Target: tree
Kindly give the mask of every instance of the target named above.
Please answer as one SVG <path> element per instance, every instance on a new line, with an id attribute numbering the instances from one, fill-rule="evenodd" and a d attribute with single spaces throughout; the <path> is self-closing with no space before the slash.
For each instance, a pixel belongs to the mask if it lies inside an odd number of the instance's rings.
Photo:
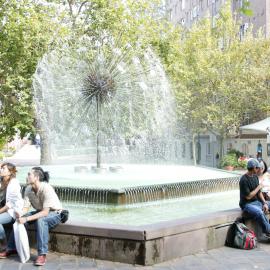
<path id="1" fill-rule="evenodd" d="M 198 133 L 208 130 L 213 130 L 219 133 L 221 146 L 224 139 L 227 135 L 237 131 L 242 122 L 243 118 L 244 112 L 248 112 L 252 114 L 260 112 L 261 114 L 269 105 L 269 99 L 267 93 L 268 88 L 265 83 L 269 75 L 269 42 L 259 37 L 255 38 L 251 35 L 251 31 L 246 33 L 245 38 L 240 40 L 238 32 L 239 30 L 239 23 L 233 20 L 229 4 L 221 10 L 218 18 L 215 23 L 215 28 L 211 27 L 210 19 L 206 19 L 194 25 L 192 29 L 185 33 L 182 43 L 176 51 L 169 58 L 167 67 L 168 71 L 175 83 L 176 96 L 178 101 L 178 113 L 180 120 L 192 133 L 194 139 Z M 220 156 L 222 157 L 223 152 L 220 148 Z M 257 95 L 258 89 L 261 95 Z"/>
<path id="2" fill-rule="evenodd" d="M 56 31 L 55 24 L 51 19 L 53 15 L 53 9 L 47 7 L 27 0 L 19 1 L 12 0 L 10 1 L 1 1 L 0 19 L 1 23 L 0 40 L 0 109 L 1 116 L 0 123 L 0 136 L 6 140 L 10 140 L 15 133 L 19 131 L 22 136 L 27 132 L 32 132 L 34 128 L 34 119 L 32 101 L 32 76 L 36 68 L 36 65 L 41 55 L 48 50 L 50 44 L 55 36 L 59 35 L 60 30 Z"/>

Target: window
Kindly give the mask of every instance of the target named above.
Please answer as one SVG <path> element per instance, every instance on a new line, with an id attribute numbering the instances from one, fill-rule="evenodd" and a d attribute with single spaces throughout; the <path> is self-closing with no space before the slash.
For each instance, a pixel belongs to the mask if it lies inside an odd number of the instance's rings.
<path id="1" fill-rule="evenodd" d="M 228 143 L 227 146 L 227 152 L 231 150 L 233 147 L 232 148 L 232 143 Z"/>
<path id="2" fill-rule="evenodd" d="M 201 11 L 203 10 L 203 0 L 200 0 L 199 2 L 199 6 Z"/>
<path id="3" fill-rule="evenodd" d="M 242 40 L 244 37 L 247 31 L 249 26 L 248 23 L 244 23 L 246 24 L 242 24 L 240 27 L 239 36 L 240 36 L 240 40 Z"/>
<path id="4" fill-rule="evenodd" d="M 207 155 L 211 155 L 211 145 L 212 144 L 208 143 L 206 145 L 206 151 Z"/>
<path id="5" fill-rule="evenodd" d="M 195 18 L 198 16 L 198 8 L 199 10 L 198 6 L 195 6 L 192 11 L 192 15 L 194 19 Z"/>
<path id="6" fill-rule="evenodd" d="M 185 158 L 186 152 L 186 146 L 184 142 L 182 145 L 182 158 Z"/>
<path id="7" fill-rule="evenodd" d="M 243 6 L 243 1 L 241 0 L 239 0 L 239 8 L 242 8 Z"/>
<path id="8" fill-rule="evenodd" d="M 168 16 L 169 20 L 172 20 L 172 12 L 171 8 L 168 12 Z"/>
<path id="9" fill-rule="evenodd" d="M 190 142 L 190 158 L 193 159 L 193 144 L 194 143 Z"/>
<path id="10" fill-rule="evenodd" d="M 241 149 L 243 154 L 246 156 L 248 155 L 248 147 L 246 143 L 243 143 L 241 148 L 243 149 Z"/>
<path id="11" fill-rule="evenodd" d="M 197 159 L 197 163 L 199 164 L 201 160 L 201 146 L 200 142 L 197 142 L 196 145 Z"/>
<path id="12" fill-rule="evenodd" d="M 181 3 L 181 9 L 184 10 L 185 8 L 185 1 L 187 0 L 182 0 Z"/>

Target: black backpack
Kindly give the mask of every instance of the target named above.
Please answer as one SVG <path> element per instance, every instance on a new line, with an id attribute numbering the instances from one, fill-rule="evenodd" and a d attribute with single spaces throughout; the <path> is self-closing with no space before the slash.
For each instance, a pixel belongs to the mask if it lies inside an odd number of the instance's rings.
<path id="1" fill-rule="evenodd" d="M 236 233 L 236 224 L 235 222 L 231 224 L 227 232 L 226 240 L 225 241 L 225 245 L 229 247 L 234 247 L 234 240 Z"/>

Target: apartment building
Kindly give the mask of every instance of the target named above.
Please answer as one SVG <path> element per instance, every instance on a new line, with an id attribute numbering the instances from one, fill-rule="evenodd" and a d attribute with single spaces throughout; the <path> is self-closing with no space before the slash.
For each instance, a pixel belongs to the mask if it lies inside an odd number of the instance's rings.
<path id="1" fill-rule="evenodd" d="M 217 18 L 220 9 L 226 2 L 231 0 L 167 0 L 166 4 L 166 8 L 169 20 L 175 24 L 179 24 L 187 28 L 191 27 L 193 23 L 207 16 L 211 18 L 213 25 L 215 22 L 215 18 Z M 266 37 L 270 37 L 270 0 L 250 0 L 250 6 L 253 12 L 253 15 L 249 17 L 239 13 L 239 9 L 243 6 L 243 0 L 232 0 L 232 12 L 239 18 L 241 18 L 242 22 L 240 29 L 240 35 L 244 33 L 251 24 L 253 25 L 253 32 L 257 32 L 258 29 L 262 29 L 263 32 Z"/>

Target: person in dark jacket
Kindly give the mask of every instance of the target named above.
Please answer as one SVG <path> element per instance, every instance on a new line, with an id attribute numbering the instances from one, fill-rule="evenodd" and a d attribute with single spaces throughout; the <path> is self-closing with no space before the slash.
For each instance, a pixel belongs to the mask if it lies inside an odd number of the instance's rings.
<path id="1" fill-rule="evenodd" d="M 247 171 L 240 179 L 239 185 L 240 189 L 240 200 L 239 204 L 242 210 L 255 219 L 262 228 L 262 231 L 267 235 L 265 236 L 270 237 L 270 225 L 265 213 L 269 212 L 270 202 L 265 200 L 261 191 L 263 185 L 259 183 L 258 174 L 261 165 L 257 159 L 252 158 L 247 161 Z"/>

